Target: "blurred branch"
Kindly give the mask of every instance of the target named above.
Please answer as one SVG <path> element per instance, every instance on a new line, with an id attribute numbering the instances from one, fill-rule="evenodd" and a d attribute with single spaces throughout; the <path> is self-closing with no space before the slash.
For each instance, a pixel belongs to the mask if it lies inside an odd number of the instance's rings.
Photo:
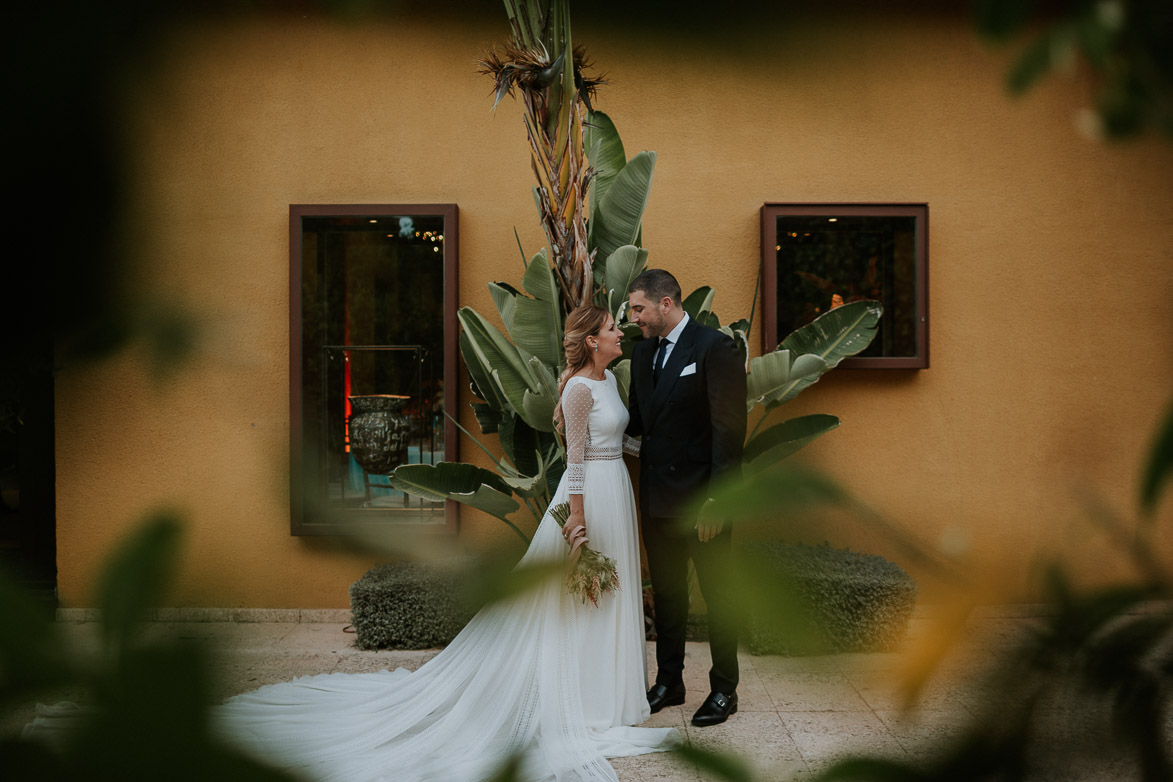
<path id="1" fill-rule="evenodd" d="M 975 22 L 980 35 L 1003 44 L 1025 35 L 1032 36 L 1007 73 L 1007 86 L 1012 95 L 1027 92 L 1052 70 L 1070 70 L 1078 59 L 1093 73 L 1096 82 L 1092 98 L 1093 109 L 1084 120 L 1083 130 L 1089 135 L 1118 140 L 1136 137 L 1151 129 L 1173 138 L 1173 5 L 1165 0 L 1067 0 L 1043 4 L 1030 0 L 977 0 L 974 4 Z"/>

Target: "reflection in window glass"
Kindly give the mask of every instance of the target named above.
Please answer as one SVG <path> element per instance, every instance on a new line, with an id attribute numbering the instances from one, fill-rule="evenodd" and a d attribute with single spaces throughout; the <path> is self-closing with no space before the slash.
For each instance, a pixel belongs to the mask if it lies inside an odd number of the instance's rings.
<path id="1" fill-rule="evenodd" d="M 881 302 L 885 314 L 877 337 L 860 356 L 908 356 L 916 353 L 915 288 L 915 219 L 911 217 L 855 217 L 789 216 L 778 218 L 779 295 L 778 341 L 828 310 L 833 304 L 869 299 Z"/>
<path id="2" fill-rule="evenodd" d="M 398 492 L 390 487 L 387 475 L 402 463 L 436 463 L 444 459 L 445 218 L 441 215 L 366 215 L 362 216 L 304 216 L 301 222 L 302 309 L 301 356 L 303 496 L 330 515 L 340 510 L 359 513 L 370 520 L 381 518 L 443 522 L 444 506 Z"/>
<path id="3" fill-rule="evenodd" d="M 922 204 L 859 205 L 855 204 L 767 204 L 762 208 L 764 280 L 768 286 L 764 311 L 766 349 L 772 349 L 789 334 L 837 306 L 865 299 L 878 301 L 884 309 L 875 340 L 855 358 L 846 359 L 843 366 L 927 368 L 927 206 Z"/>

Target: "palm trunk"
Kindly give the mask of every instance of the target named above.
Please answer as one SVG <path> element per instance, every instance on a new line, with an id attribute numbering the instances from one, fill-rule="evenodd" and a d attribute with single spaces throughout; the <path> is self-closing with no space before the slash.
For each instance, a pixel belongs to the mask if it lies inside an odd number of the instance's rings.
<path id="1" fill-rule="evenodd" d="M 531 149 L 531 164 L 537 180 L 535 198 L 550 250 L 550 259 L 567 311 L 593 300 L 593 257 L 587 250 L 586 199 L 592 173 L 583 144 L 582 96 L 575 76 L 582 59 L 575 56 L 571 34 L 568 0 L 548 0 L 544 3 L 522 0 L 504 0 L 513 30 L 513 48 L 502 60 L 494 55 L 484 63 L 484 70 L 496 77 L 498 84 L 498 101 L 506 88 L 519 87 L 524 105 L 524 122 Z"/>

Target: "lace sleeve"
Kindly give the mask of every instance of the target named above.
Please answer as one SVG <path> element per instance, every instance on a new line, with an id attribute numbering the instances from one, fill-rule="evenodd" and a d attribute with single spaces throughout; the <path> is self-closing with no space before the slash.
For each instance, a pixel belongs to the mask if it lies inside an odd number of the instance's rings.
<path id="1" fill-rule="evenodd" d="M 564 391 L 562 402 L 566 436 L 567 479 L 568 493 L 582 495 L 585 476 L 585 447 L 589 444 L 590 438 L 588 422 L 590 412 L 593 406 L 593 396 L 588 384 L 579 382 L 574 384 Z"/>

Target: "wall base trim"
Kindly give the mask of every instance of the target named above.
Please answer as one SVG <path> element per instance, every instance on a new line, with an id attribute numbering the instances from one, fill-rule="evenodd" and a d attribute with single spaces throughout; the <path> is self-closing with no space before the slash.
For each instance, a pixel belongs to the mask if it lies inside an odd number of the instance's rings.
<path id="1" fill-rule="evenodd" d="M 248 623 L 321 623 L 350 624 L 352 620 L 351 609 L 304 609 L 171 607 L 157 609 L 148 613 L 148 620 L 164 622 L 225 622 Z M 1018 603 L 976 606 L 970 616 L 974 619 L 1024 618 L 1053 616 L 1057 611 L 1054 605 L 1043 603 Z M 96 622 L 101 620 L 101 611 L 95 608 L 58 608 L 55 614 L 58 622 Z M 1129 614 L 1160 614 L 1173 613 L 1173 601 L 1149 601 L 1137 605 Z M 941 607 L 934 604 L 920 604 L 915 608 L 914 617 L 922 620 L 940 615 Z"/>
<path id="2" fill-rule="evenodd" d="M 164 622 L 225 622 L 248 623 L 336 623 L 349 624 L 351 620 L 351 609 L 281 609 L 259 608 L 196 608 L 172 607 L 157 609 L 148 613 L 148 620 Z M 58 622 L 96 622 L 101 620 L 101 610 L 94 608 L 59 608 L 55 614 Z"/>

